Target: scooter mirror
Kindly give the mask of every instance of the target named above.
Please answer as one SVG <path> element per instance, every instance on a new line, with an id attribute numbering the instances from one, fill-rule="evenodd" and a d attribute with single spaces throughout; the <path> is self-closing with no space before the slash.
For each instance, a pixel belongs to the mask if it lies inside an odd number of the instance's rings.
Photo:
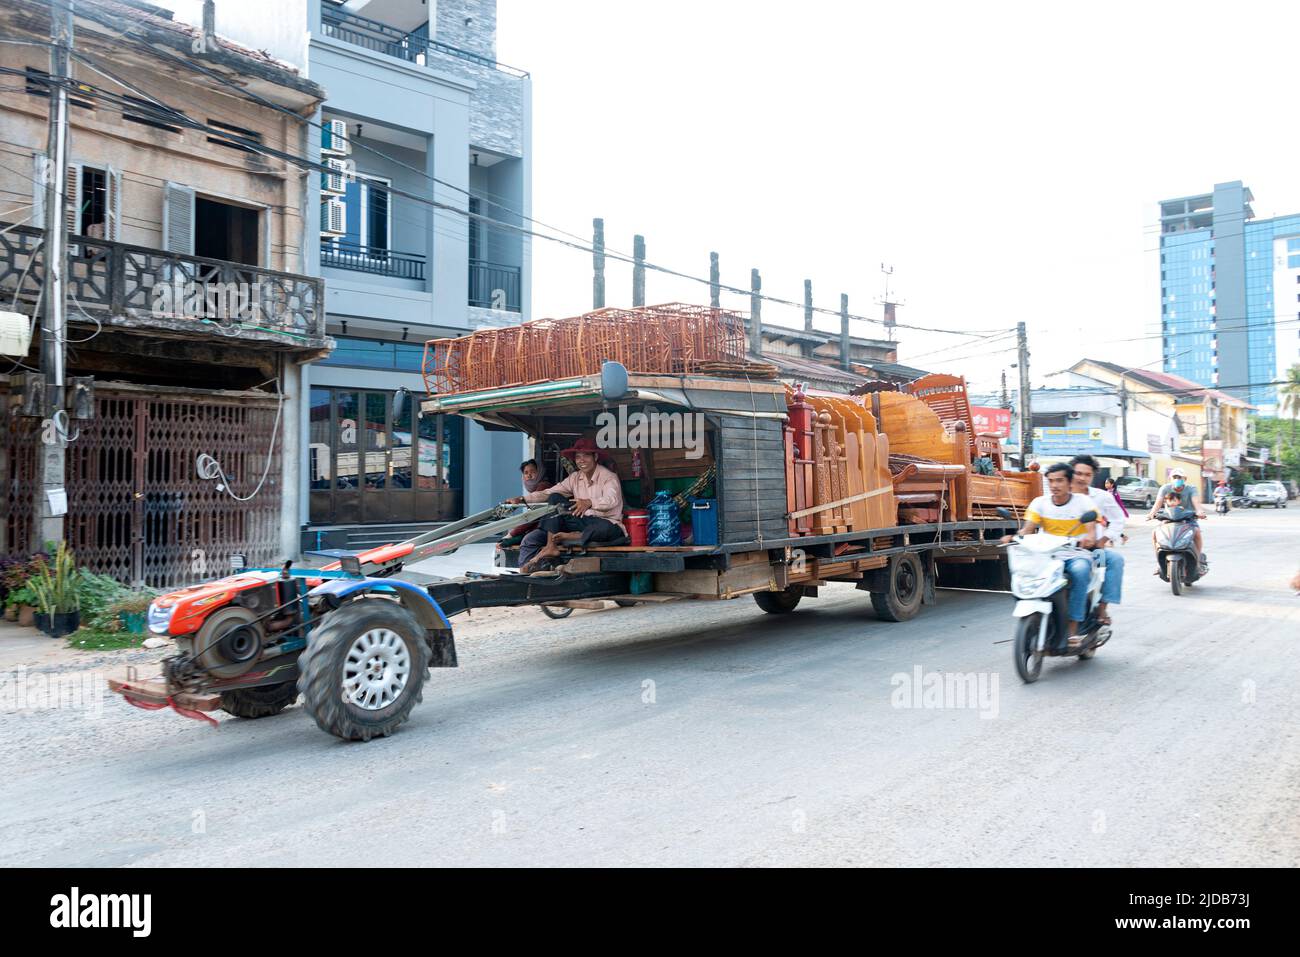
<path id="1" fill-rule="evenodd" d="M 998 507 L 996 510 L 996 514 L 1001 518 L 1005 520 L 1013 520 L 1013 515 L 1009 510 L 1003 507 Z"/>
<path id="2" fill-rule="evenodd" d="M 1098 519 L 1098 513 L 1093 510 L 1089 510 L 1082 515 L 1079 520 L 1081 524 L 1088 524 L 1094 522 Z"/>

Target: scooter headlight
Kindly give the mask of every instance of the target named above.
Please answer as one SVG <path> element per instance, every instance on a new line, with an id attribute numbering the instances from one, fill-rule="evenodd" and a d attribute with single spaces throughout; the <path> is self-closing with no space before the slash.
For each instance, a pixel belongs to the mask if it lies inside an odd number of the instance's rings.
<path id="1" fill-rule="evenodd" d="M 160 606 L 158 602 L 151 602 L 147 612 L 147 626 L 149 631 L 157 635 L 165 636 L 169 633 L 170 625 L 176 609 L 176 605 Z"/>

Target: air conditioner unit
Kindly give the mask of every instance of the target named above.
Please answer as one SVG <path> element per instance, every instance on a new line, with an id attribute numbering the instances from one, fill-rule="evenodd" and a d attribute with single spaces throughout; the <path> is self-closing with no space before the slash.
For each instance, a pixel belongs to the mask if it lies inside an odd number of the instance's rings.
<path id="1" fill-rule="evenodd" d="M 330 198 L 321 204 L 321 235 L 328 237 L 343 237 L 346 232 L 346 206 L 340 198 Z"/>
<path id="2" fill-rule="evenodd" d="M 1067 413 L 1067 418 L 1073 420 L 1077 420 L 1082 417 L 1082 413 L 1077 411 L 1071 411 Z"/>
<path id="3" fill-rule="evenodd" d="M 16 312 L 5 311 L 0 313 L 0 355 L 22 358 L 26 357 L 30 349 L 32 334 L 32 324 L 26 316 Z"/>
<path id="4" fill-rule="evenodd" d="M 346 121 L 337 119 L 325 121 L 322 125 L 322 152 L 327 155 L 344 156 L 350 155 L 351 150 Z"/>
<path id="5" fill-rule="evenodd" d="M 322 180 L 321 189 L 323 193 L 341 196 L 345 193 L 347 181 L 349 177 L 348 163 L 344 159 L 326 159 L 326 164 L 331 172 L 322 173 Z"/>

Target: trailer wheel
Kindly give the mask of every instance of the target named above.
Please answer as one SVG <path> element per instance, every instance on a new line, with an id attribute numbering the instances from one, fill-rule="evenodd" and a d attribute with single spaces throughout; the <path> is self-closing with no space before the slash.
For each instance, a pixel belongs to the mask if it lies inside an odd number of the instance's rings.
<path id="1" fill-rule="evenodd" d="M 549 618 L 557 620 L 567 618 L 574 610 L 572 606 L 565 607 L 557 606 L 542 605 L 539 606 L 544 614 Z"/>
<path id="2" fill-rule="evenodd" d="M 321 729 L 345 740 L 367 741 L 376 736 L 387 736 L 408 719 L 412 707 L 422 699 L 422 687 L 428 672 L 429 649 L 421 627 L 411 612 L 396 602 L 380 599 L 362 599 L 329 613 L 309 638 L 307 647 L 297 661 L 300 673 L 297 686 L 304 699 L 304 707 Z"/>
<path id="3" fill-rule="evenodd" d="M 924 570 L 917 554 L 905 553 L 891 558 L 888 567 L 888 587 L 885 592 L 871 592 L 872 604 L 878 618 L 887 621 L 896 622 L 908 620 L 916 616 L 921 608 L 925 583 Z"/>
<path id="4" fill-rule="evenodd" d="M 753 597 L 757 605 L 765 612 L 769 614 L 781 614 L 793 611 L 800 602 L 804 594 L 804 589 L 802 585 L 792 585 L 782 591 L 768 591 L 754 592 Z"/>
<path id="5" fill-rule="evenodd" d="M 251 719 L 261 718 L 278 714 L 297 700 L 299 693 L 295 680 L 278 684 L 226 691 L 221 694 L 221 707 L 223 711 L 240 718 Z"/>

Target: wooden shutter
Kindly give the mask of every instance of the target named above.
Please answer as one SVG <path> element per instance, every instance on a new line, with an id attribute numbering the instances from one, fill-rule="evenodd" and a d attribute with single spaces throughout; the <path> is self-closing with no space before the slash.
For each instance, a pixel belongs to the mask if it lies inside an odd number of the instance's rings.
<path id="1" fill-rule="evenodd" d="M 65 216 L 65 229 L 69 235 L 80 234 L 80 216 L 82 203 L 81 188 L 81 164 L 74 163 L 67 166 Z"/>
<path id="2" fill-rule="evenodd" d="M 109 167 L 105 169 L 106 183 L 106 217 L 107 221 L 105 238 L 111 241 L 121 241 L 121 215 L 122 211 L 121 178 L 121 172 Z"/>
<path id="3" fill-rule="evenodd" d="M 193 255 L 194 247 L 194 189 L 168 181 L 165 187 L 163 218 L 163 242 L 165 250 L 186 255 Z"/>

